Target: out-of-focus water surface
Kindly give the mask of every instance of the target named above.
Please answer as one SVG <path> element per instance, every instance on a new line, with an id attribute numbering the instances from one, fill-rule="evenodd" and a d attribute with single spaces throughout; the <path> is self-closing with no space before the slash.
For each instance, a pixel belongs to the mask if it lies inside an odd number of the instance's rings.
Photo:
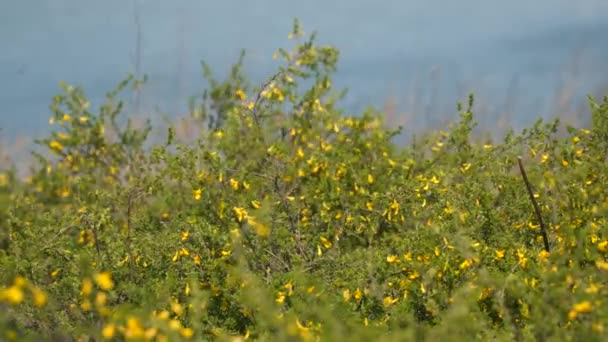
<path id="1" fill-rule="evenodd" d="M 11 139 L 19 135 L 36 136 L 48 129 L 49 105 L 60 80 L 83 86 L 95 105 L 128 73 L 136 71 L 136 34 L 135 13 L 139 13 L 142 48 L 139 60 L 142 72 L 150 77 L 143 98 L 143 108 L 150 113 L 186 113 L 188 97 L 200 93 L 204 85 L 200 70 L 200 60 L 204 58 L 221 76 L 237 58 L 241 47 L 247 50 L 246 67 L 256 82 L 273 73 L 276 63 L 271 57 L 276 48 L 290 45 L 287 39 L 294 16 L 299 18 L 306 32 L 319 31 L 319 42 L 333 44 L 341 50 L 341 59 L 335 81 L 338 86 L 348 86 L 350 91 L 342 106 L 354 113 L 371 104 L 380 108 L 389 102 L 395 110 L 393 121 L 416 127 L 433 124 L 455 115 L 455 102 L 464 100 L 469 92 L 474 92 L 479 100 L 478 114 L 481 122 L 491 126 L 500 113 L 510 113 L 508 119 L 515 125 L 526 124 L 539 115 L 546 116 L 565 109 L 574 112 L 581 109 L 575 102 L 584 100 L 584 95 L 604 91 L 608 82 L 608 0 L 515 0 L 506 2 L 473 0 L 448 1 L 432 0 L 387 0 L 381 1 L 345 0 L 312 0 L 300 1 L 266 0 L 249 1 L 159 0 L 108 0 L 102 1 L 42 0 L 0 1 L 0 134 Z"/>

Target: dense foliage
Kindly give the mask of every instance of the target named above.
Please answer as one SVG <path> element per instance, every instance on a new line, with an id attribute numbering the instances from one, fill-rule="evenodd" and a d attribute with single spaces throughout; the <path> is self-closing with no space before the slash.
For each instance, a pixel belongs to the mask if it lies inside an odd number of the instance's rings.
<path id="1" fill-rule="evenodd" d="M 171 126 L 162 139 L 150 140 L 151 127 L 137 128 L 124 118 L 120 93 L 130 85 L 139 85 L 130 77 L 94 112 L 81 88 L 65 85 L 51 106 L 53 133 L 38 142 L 49 153 L 40 153 L 28 179 L 20 180 L 13 169 L 0 173 L 0 340 L 156 340 L 161 341 L 227 339 L 294 340 L 602 340 L 608 320 L 608 224 L 608 97 L 601 104 L 590 98 L 592 126 L 584 128 L 562 127 L 558 121 L 538 123 L 518 134 L 510 131 L 503 141 L 475 141 L 472 95 L 465 106 L 459 106 L 460 121 L 444 130 L 416 137 L 408 147 L 396 146 L 391 139 L 400 131 L 386 128 L 380 113 L 370 110 L 356 116 L 341 111 L 337 104 L 342 94 L 333 90 L 330 76 L 335 69 L 339 52 L 333 47 L 315 45 L 314 36 L 304 42 L 297 22 L 290 37 L 296 40 L 293 50 L 280 50 L 274 55 L 284 63 L 265 85 L 255 88 L 246 80 L 239 60 L 225 80 L 219 82 L 205 66 L 210 90 L 192 104 L 191 125 L 200 132 L 195 142 L 185 142 Z M 527 185 L 518 166 L 518 155 L 529 180 Z"/>

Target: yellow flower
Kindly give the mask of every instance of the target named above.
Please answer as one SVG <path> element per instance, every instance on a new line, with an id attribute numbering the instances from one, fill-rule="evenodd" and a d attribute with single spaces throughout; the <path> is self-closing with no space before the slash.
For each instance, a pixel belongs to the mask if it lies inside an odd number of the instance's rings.
<path id="1" fill-rule="evenodd" d="M 357 288 L 354 293 L 354 298 L 358 300 L 361 300 L 363 296 L 363 295 L 362 291 L 358 288 Z"/>
<path id="2" fill-rule="evenodd" d="M 250 202 L 252 203 L 251 204 L 253 208 L 258 209 L 261 207 L 261 203 L 259 201 L 255 200 L 254 200 Z"/>
<path id="3" fill-rule="evenodd" d="M 124 334 L 127 339 L 136 339 L 141 338 L 144 334 L 145 333 L 144 329 L 138 319 L 133 317 L 131 317 L 127 319 L 127 320 L 125 329 Z"/>
<path id="4" fill-rule="evenodd" d="M 332 129 L 333 127 L 333 131 L 336 133 L 337 133 L 341 130 L 340 129 L 337 123 L 334 123 Z"/>
<path id="5" fill-rule="evenodd" d="M 373 203 L 371 201 L 367 201 L 365 207 L 366 205 L 366 209 L 372 211 L 373 209 Z"/>
<path id="6" fill-rule="evenodd" d="M 105 339 L 111 339 L 114 335 L 116 331 L 116 329 L 115 325 L 110 323 L 105 326 L 104 327 L 102 330 L 102 337 Z"/>
<path id="7" fill-rule="evenodd" d="M 541 156 L 541 163 L 546 163 L 549 158 L 549 155 L 548 154 L 544 154 L 542 155 Z"/>
<path id="8" fill-rule="evenodd" d="M 466 259 L 460 264 L 460 268 L 462 269 L 466 269 L 470 267 L 471 266 L 471 262 L 467 259 Z"/>
<path id="9" fill-rule="evenodd" d="M 176 301 L 172 301 L 171 306 L 171 308 L 174 313 L 179 316 L 180 315 L 183 313 L 183 307 L 180 303 Z"/>
<path id="10" fill-rule="evenodd" d="M 583 301 L 583 302 L 576 304 L 573 306 L 573 310 L 574 310 L 579 313 L 587 313 L 591 312 L 592 308 L 592 304 L 588 301 Z"/>
<path id="11" fill-rule="evenodd" d="M 504 258 L 505 254 L 506 251 L 504 250 L 495 250 L 495 258 L 496 260 L 500 260 Z"/>
<path id="12" fill-rule="evenodd" d="M 25 287 L 27 284 L 27 280 L 23 277 L 21 276 L 17 276 L 14 280 L 14 285 L 21 288 Z"/>
<path id="13" fill-rule="evenodd" d="M 398 302 L 399 298 L 393 298 L 390 296 L 388 296 L 383 299 L 383 305 L 386 307 L 388 307 Z"/>
<path id="14" fill-rule="evenodd" d="M 588 313 L 592 311 L 592 305 L 590 301 L 584 301 L 576 304 L 574 304 L 572 308 L 568 314 L 568 318 L 571 320 L 575 319 L 578 315 L 579 314 L 584 313 Z"/>
<path id="15" fill-rule="evenodd" d="M 400 260 L 398 256 L 396 255 L 390 255 L 386 257 L 386 260 L 389 264 L 396 263 L 400 262 Z"/>
<path id="16" fill-rule="evenodd" d="M 199 187 L 198 189 L 193 190 L 193 198 L 198 201 L 199 200 L 201 199 L 202 191 Z"/>
<path id="17" fill-rule="evenodd" d="M 162 320 L 166 320 L 170 317 L 170 313 L 168 311 L 164 310 L 157 314 L 157 317 Z"/>
<path id="18" fill-rule="evenodd" d="M 325 109 L 321 103 L 319 99 L 315 99 L 313 103 L 313 109 L 318 112 L 324 112 L 325 110 Z"/>
<path id="19" fill-rule="evenodd" d="M 290 281 L 288 281 L 284 286 L 284 287 L 287 291 L 287 296 L 291 296 L 293 294 L 293 290 L 294 286 L 292 282 Z"/>
<path id="20" fill-rule="evenodd" d="M 69 190 L 70 189 L 65 188 L 61 190 L 60 191 L 59 193 L 62 198 L 64 198 L 68 197 L 70 193 Z"/>
<path id="21" fill-rule="evenodd" d="M 194 334 L 194 332 L 192 328 L 184 328 L 180 330 L 180 335 L 185 338 L 188 339 L 190 339 Z"/>
<path id="22" fill-rule="evenodd" d="M 93 285 L 92 281 L 88 278 L 85 278 L 82 284 L 81 295 L 86 296 L 90 295 L 93 289 Z"/>
<path id="23" fill-rule="evenodd" d="M 181 322 L 175 319 L 173 319 L 169 321 L 169 327 L 174 330 L 177 330 L 182 328 Z"/>
<path id="24" fill-rule="evenodd" d="M 230 185 L 235 191 L 239 189 L 239 182 L 236 180 L 231 178 L 229 181 Z"/>
<path id="25" fill-rule="evenodd" d="M 600 239 L 599 238 L 597 235 L 593 234 L 592 234 L 590 238 L 592 244 L 598 243 L 596 242 Z"/>
<path id="26" fill-rule="evenodd" d="M 300 147 L 299 146 L 296 152 L 297 156 L 300 158 L 304 158 L 305 154 L 302 148 Z"/>
<path id="27" fill-rule="evenodd" d="M 102 272 L 95 275 L 95 280 L 97 284 L 101 289 L 106 290 L 111 290 L 114 285 L 111 276 L 112 275 L 108 272 Z"/>
<path id="28" fill-rule="evenodd" d="M 342 294 L 344 301 L 347 302 L 351 299 L 352 296 L 351 293 L 349 289 L 345 289 Z"/>
<path id="29" fill-rule="evenodd" d="M 95 303 L 97 307 L 104 307 L 107 301 L 107 297 L 106 293 L 102 292 L 98 292 L 95 299 Z"/>
<path id="30" fill-rule="evenodd" d="M 145 330 L 144 335 L 144 339 L 147 340 L 153 340 L 155 336 L 156 336 L 158 332 L 158 328 L 149 328 Z M 161 341 L 161 336 L 159 336 L 158 340 Z"/>
<path id="31" fill-rule="evenodd" d="M 406 261 L 410 262 L 414 259 L 412 259 L 412 254 L 413 253 L 409 252 L 403 255 L 403 256 Z"/>
<path id="32" fill-rule="evenodd" d="M 236 216 L 238 222 L 242 222 L 248 215 L 247 211 L 243 208 L 239 207 L 233 207 L 233 211 Z"/>
<path id="33" fill-rule="evenodd" d="M 235 92 L 236 97 L 240 100 L 245 100 L 247 97 L 243 90 L 239 89 Z"/>
<path id="34" fill-rule="evenodd" d="M 585 292 L 591 294 L 597 294 L 601 288 L 596 285 L 597 284 L 591 283 L 585 290 Z"/>
<path id="35" fill-rule="evenodd" d="M 310 329 L 308 327 L 303 325 L 299 320 L 300 319 L 296 319 L 296 325 L 300 331 L 305 333 L 306 332 Z"/>
<path id="36" fill-rule="evenodd" d="M 8 302 L 11 304 L 15 305 L 19 304 L 23 301 L 24 297 L 24 295 L 22 289 L 18 286 L 14 285 L 6 289 L 3 289 L 0 293 L 0 300 L 3 300 Z"/>
<path id="37" fill-rule="evenodd" d="M 181 241 L 186 241 L 188 239 L 189 235 L 189 231 L 185 230 L 187 231 L 182 231 L 181 234 Z"/>
<path id="38" fill-rule="evenodd" d="M 332 242 L 328 239 L 322 236 L 321 235 L 320 239 L 324 247 L 328 249 L 332 247 Z"/>
<path id="39" fill-rule="evenodd" d="M 286 297 L 285 292 L 281 291 L 279 291 L 275 300 L 277 303 L 282 304 L 285 300 Z"/>
<path id="40" fill-rule="evenodd" d="M 55 140 L 54 140 L 49 143 L 49 146 L 52 150 L 61 151 L 63 150 L 63 145 L 57 141 Z"/>
<path id="41" fill-rule="evenodd" d="M 47 302 L 47 298 L 44 292 L 40 289 L 36 287 L 35 287 L 31 289 L 33 298 L 34 305 L 38 307 L 43 307 Z"/>
<path id="42" fill-rule="evenodd" d="M 82 310 L 86 311 L 90 311 L 91 309 L 91 302 L 88 300 L 84 300 L 81 304 L 80 306 Z"/>

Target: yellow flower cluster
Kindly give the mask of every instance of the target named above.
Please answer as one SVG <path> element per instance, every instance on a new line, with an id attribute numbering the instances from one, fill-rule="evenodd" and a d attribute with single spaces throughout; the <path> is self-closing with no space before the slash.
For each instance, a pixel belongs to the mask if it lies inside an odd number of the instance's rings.
<path id="1" fill-rule="evenodd" d="M 30 294 L 33 304 L 37 307 L 42 307 L 46 305 L 47 301 L 47 297 L 43 290 L 31 283 L 21 276 L 17 276 L 11 286 L 0 289 L 0 302 L 5 302 L 14 305 L 22 304 L 26 298 L 26 293 Z"/>

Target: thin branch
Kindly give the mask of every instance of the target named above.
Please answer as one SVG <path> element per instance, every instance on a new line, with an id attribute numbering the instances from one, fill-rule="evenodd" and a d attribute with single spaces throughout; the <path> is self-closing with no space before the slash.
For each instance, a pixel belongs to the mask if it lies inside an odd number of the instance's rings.
<path id="1" fill-rule="evenodd" d="M 290 230 L 294 235 L 294 239 L 299 250 L 301 256 L 308 260 L 310 259 L 308 254 L 304 248 L 301 239 L 301 235 L 299 230 L 297 226 L 298 217 L 294 215 L 290 209 L 289 205 L 286 200 L 286 198 L 289 194 L 285 192 L 285 188 L 281 189 L 279 185 L 279 179 L 277 175 L 273 182 L 275 192 L 279 197 L 281 206 L 288 218 Z"/>
<path id="2" fill-rule="evenodd" d="M 518 156 L 518 162 L 519 168 L 523 179 L 526 185 L 530 199 L 533 204 L 537 218 L 539 222 L 541 229 L 541 234 L 543 238 L 544 247 L 547 252 L 550 252 L 550 250 L 547 233 L 547 229 L 542 218 L 541 211 L 539 206 L 534 196 L 534 193 L 531 186 L 524 168 L 521 156 Z"/>
<path id="3" fill-rule="evenodd" d="M 266 248 L 264 251 L 273 257 L 282 264 L 285 270 L 286 271 L 287 271 L 291 270 L 291 266 L 285 261 L 270 250 L 271 249 Z"/>
<path id="4" fill-rule="evenodd" d="M 260 124 L 257 112 L 258 112 L 258 106 L 262 99 L 262 94 L 278 77 L 284 73 L 284 71 L 281 71 L 276 73 L 264 83 L 257 94 L 256 98 L 254 102 L 253 107 L 250 111 L 252 114 L 255 123 L 258 128 Z"/>

